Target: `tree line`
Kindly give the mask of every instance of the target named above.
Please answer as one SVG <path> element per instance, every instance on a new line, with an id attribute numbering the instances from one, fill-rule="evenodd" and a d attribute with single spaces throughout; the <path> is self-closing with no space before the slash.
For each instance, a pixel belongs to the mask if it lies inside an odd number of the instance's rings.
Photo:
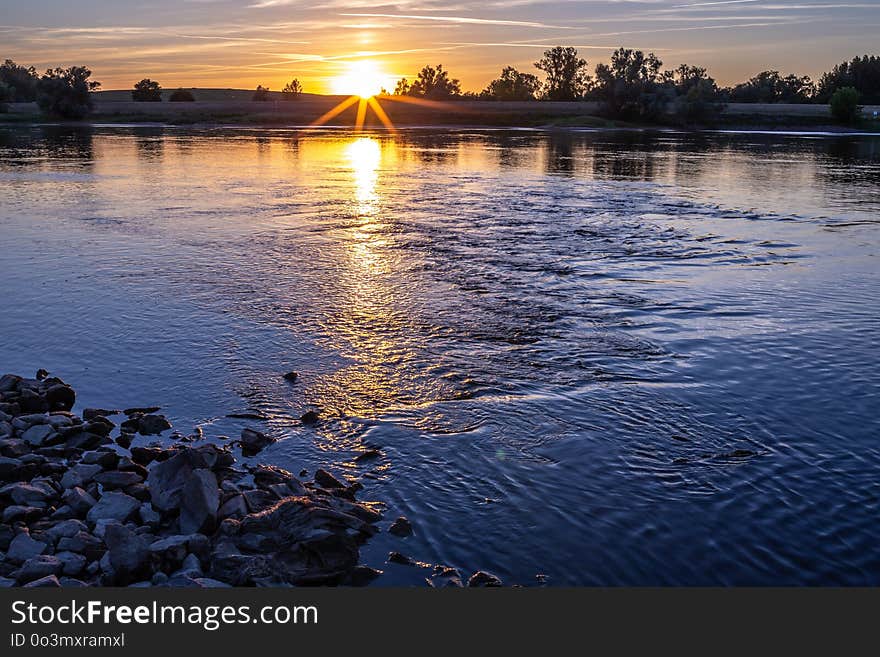
<path id="1" fill-rule="evenodd" d="M 653 53 L 621 48 L 613 52 L 610 63 L 598 63 L 590 74 L 588 62 L 572 47 L 558 46 L 547 50 L 534 65 L 545 77 L 507 67 L 479 93 L 462 91 L 460 81 L 452 77 L 442 65 L 423 67 L 412 82 L 405 78 L 398 81 L 393 94 L 442 100 L 459 99 L 498 101 L 598 101 L 605 115 L 626 120 L 651 121 L 672 113 L 687 121 L 699 121 L 715 114 L 727 103 L 828 103 L 838 120 L 852 122 L 860 116 L 859 103 L 880 104 L 880 56 L 865 55 L 837 65 L 815 82 L 806 76 L 784 75 L 774 70 L 764 71 L 744 82 L 725 88 L 718 85 L 705 68 L 683 64 L 672 70 L 664 70 L 662 61 Z M 81 118 L 92 109 L 91 93 L 101 86 L 91 79 L 91 70 L 81 66 L 50 69 L 41 75 L 32 67 L 27 68 L 7 59 L 0 67 L 0 102 L 37 102 L 45 113 L 66 118 Z M 135 84 L 131 94 L 134 101 L 157 102 L 163 99 L 160 83 L 145 78 Z M 294 78 L 281 91 L 282 100 L 295 100 L 302 92 L 302 84 Z M 169 95 L 170 102 L 194 101 L 191 91 L 178 89 Z M 251 99 L 258 101 L 270 99 L 269 87 L 258 86 Z"/>

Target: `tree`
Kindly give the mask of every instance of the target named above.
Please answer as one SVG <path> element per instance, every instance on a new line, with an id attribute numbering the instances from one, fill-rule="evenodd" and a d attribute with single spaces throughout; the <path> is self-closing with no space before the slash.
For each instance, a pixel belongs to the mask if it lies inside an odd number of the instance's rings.
<path id="1" fill-rule="evenodd" d="M 671 82 L 674 87 L 676 96 L 675 107 L 676 113 L 680 119 L 689 122 L 701 122 L 718 115 L 723 107 L 720 90 L 714 79 L 709 76 L 705 68 L 682 64 L 676 70 L 665 73 L 664 77 Z"/>
<path id="2" fill-rule="evenodd" d="M 525 100 L 534 100 L 540 88 L 540 82 L 536 75 L 518 72 L 514 67 L 507 67 L 502 70 L 500 77 L 492 81 L 481 94 L 482 98 L 494 100 L 520 101 Z"/>
<path id="3" fill-rule="evenodd" d="M 845 87 L 852 87 L 861 95 L 861 100 L 867 104 L 880 104 L 880 56 L 873 56 L 865 55 L 837 65 L 829 72 L 824 74 L 819 81 L 816 98 L 820 102 L 829 102 L 833 94 L 839 89 Z"/>
<path id="4" fill-rule="evenodd" d="M 135 84 L 131 93 L 133 101 L 142 102 L 161 102 L 162 99 L 160 83 L 147 79 L 143 79 Z"/>
<path id="5" fill-rule="evenodd" d="M 7 89 L 7 100 L 11 102 L 33 102 L 36 98 L 36 88 L 39 77 L 35 68 L 17 65 L 13 60 L 7 59 L 0 67 L 0 81 Z"/>
<path id="6" fill-rule="evenodd" d="M 409 95 L 410 85 L 406 78 L 401 78 L 397 83 L 393 95 L 401 96 L 404 95 Z"/>
<path id="7" fill-rule="evenodd" d="M 534 63 L 535 67 L 546 73 L 547 77 L 545 85 L 544 98 L 548 100 L 567 101 L 582 99 L 590 83 L 590 78 L 587 72 L 587 61 L 578 57 L 578 51 L 572 47 L 558 46 L 544 52 L 542 59 Z"/>
<path id="8" fill-rule="evenodd" d="M 4 82 L 0 82 L 0 113 L 4 113 L 8 111 L 6 103 L 11 97 L 11 90 Z"/>
<path id="9" fill-rule="evenodd" d="M 195 98 L 191 92 L 182 88 L 179 88 L 172 93 L 169 98 L 169 102 L 194 102 Z"/>
<path id="10" fill-rule="evenodd" d="M 298 79 L 295 78 L 287 83 L 282 90 L 282 100 L 295 100 L 302 92 L 302 86 Z"/>
<path id="11" fill-rule="evenodd" d="M 100 82 L 89 80 L 91 72 L 88 68 L 81 66 L 75 66 L 66 69 L 58 68 L 48 70 L 39 80 L 37 87 L 37 102 L 42 111 L 48 115 L 71 119 L 80 119 L 89 113 L 93 107 L 91 92 L 100 87 Z"/>
<path id="12" fill-rule="evenodd" d="M 643 51 L 620 48 L 613 53 L 610 65 L 604 63 L 597 65 L 595 91 L 605 110 L 609 115 L 620 118 L 650 120 L 655 119 L 666 111 L 667 107 L 675 98 L 674 74 L 661 74 L 662 62 L 652 52 L 646 55 Z"/>
<path id="13" fill-rule="evenodd" d="M 749 103 L 810 103 L 815 93 L 815 87 L 808 76 L 801 77 L 791 74 L 783 77 L 779 72 L 775 71 L 763 71 L 746 82 L 737 85 L 729 90 L 730 102 Z"/>
<path id="14" fill-rule="evenodd" d="M 459 80 L 449 78 L 448 72 L 443 69 L 442 64 L 436 67 L 428 66 L 423 67 L 416 79 L 408 89 L 407 95 L 436 99 L 441 99 L 459 96 L 461 92 Z"/>
<path id="15" fill-rule="evenodd" d="M 860 94 L 858 90 L 852 87 L 842 87 L 835 92 L 831 97 L 830 102 L 830 108 L 832 115 L 837 121 L 847 124 L 853 124 L 857 122 L 861 116 L 861 107 L 859 106 Z"/>
<path id="16" fill-rule="evenodd" d="M 252 97 L 252 101 L 257 101 L 264 102 L 269 100 L 269 88 L 258 85 Z"/>

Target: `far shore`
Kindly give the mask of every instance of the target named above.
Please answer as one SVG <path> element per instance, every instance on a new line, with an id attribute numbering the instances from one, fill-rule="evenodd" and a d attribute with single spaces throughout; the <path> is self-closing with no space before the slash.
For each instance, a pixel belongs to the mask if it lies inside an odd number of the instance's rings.
<path id="1" fill-rule="evenodd" d="M 264 102 L 238 99 L 206 100 L 191 102 L 137 102 L 121 100 L 114 91 L 112 95 L 97 94 L 94 111 L 87 119 L 87 123 L 153 123 L 179 125 L 248 125 L 253 126 L 310 125 L 348 97 L 305 94 L 293 101 L 272 99 Z M 377 100 L 395 126 L 444 127 L 602 128 L 647 127 L 603 118 L 596 102 L 558 102 L 450 101 L 419 104 L 404 102 L 389 96 L 378 96 Z M 700 124 L 682 125 L 671 116 L 668 122 L 650 127 L 720 128 L 846 132 L 857 131 L 880 132 L 880 106 L 863 107 L 863 124 L 854 128 L 834 124 L 827 105 L 809 104 L 727 104 L 719 114 Z M 5 114 L 0 114 L 0 124 L 47 122 L 34 103 L 9 103 Z M 323 124 L 330 126 L 354 126 L 357 114 L 356 103 Z M 367 110 L 364 127 L 381 129 L 382 124 L 372 110 Z"/>

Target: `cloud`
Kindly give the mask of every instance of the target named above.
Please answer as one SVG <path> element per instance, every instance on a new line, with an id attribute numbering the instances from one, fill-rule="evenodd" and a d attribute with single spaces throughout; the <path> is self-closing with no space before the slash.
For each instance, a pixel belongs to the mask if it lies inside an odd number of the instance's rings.
<path id="1" fill-rule="evenodd" d="M 509 20 L 474 18 L 470 17 L 452 16 L 434 16 L 399 14 L 369 13 L 341 13 L 340 16 L 356 17 L 402 19 L 407 20 L 419 20 L 468 24 L 514 26 L 523 27 L 548 28 L 559 29 L 575 29 L 571 26 L 566 26 L 550 25 L 538 22 L 516 21 Z"/>

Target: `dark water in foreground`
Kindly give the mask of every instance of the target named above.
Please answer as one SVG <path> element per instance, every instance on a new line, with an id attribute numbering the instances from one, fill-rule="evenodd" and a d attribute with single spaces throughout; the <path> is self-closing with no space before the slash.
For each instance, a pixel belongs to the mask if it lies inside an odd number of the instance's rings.
<path id="1" fill-rule="evenodd" d="M 365 550 L 366 561 L 387 571 L 377 584 L 420 582 L 424 571 L 382 563 L 392 548 L 425 562 L 491 570 L 510 583 L 589 584 L 880 584 L 880 463 L 877 335 L 880 328 L 880 139 L 871 137 L 430 131 L 375 133 L 119 128 L 22 128 L 0 132 L 0 370 L 27 373 L 44 366 L 78 388 L 81 405 L 162 405 L 179 430 L 202 425 L 207 435 L 236 435 L 245 423 L 283 438 L 260 456 L 294 471 L 323 465 L 353 477 L 365 475 L 364 498 L 387 500 L 390 519 L 404 513 L 415 523 L 416 535 L 404 540 L 381 534 Z M 296 418 L 315 406 L 329 419 L 316 428 L 302 428 Z M 358 464 L 352 458 L 370 446 L 380 447 L 382 458 Z M 266 422 L 227 419 L 227 412 L 263 412 Z M 278 376 L 290 368 L 302 376 L 294 388 Z"/>

